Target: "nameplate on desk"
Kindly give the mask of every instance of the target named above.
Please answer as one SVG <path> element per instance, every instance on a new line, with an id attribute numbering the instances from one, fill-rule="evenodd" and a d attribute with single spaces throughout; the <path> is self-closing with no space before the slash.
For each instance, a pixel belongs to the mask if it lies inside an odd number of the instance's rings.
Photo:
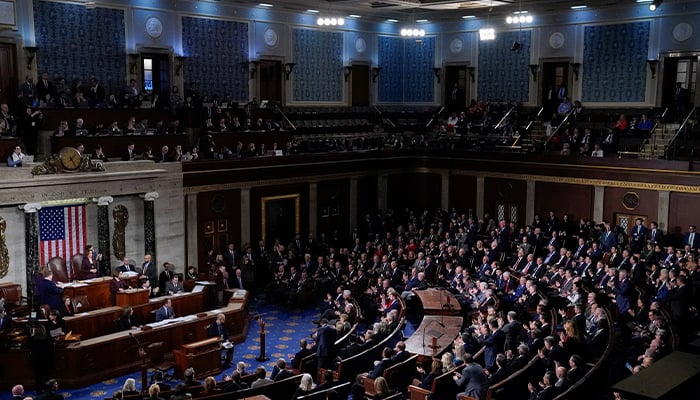
<path id="1" fill-rule="evenodd" d="M 231 296 L 236 299 L 241 299 L 245 297 L 246 293 L 246 291 L 244 290 L 238 290 Z"/>

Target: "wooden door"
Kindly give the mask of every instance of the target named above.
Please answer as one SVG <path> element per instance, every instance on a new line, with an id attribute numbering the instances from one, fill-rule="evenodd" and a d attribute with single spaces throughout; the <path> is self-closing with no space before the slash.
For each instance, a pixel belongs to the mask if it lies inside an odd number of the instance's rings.
<path id="1" fill-rule="evenodd" d="M 159 102 L 162 104 L 169 100 L 170 90 L 170 63 L 168 54 L 142 54 L 142 75 L 143 89 L 146 93 L 159 95 Z"/>
<path id="2" fill-rule="evenodd" d="M 351 80 L 351 92 L 350 94 L 352 106 L 368 106 L 370 103 L 370 67 L 367 65 L 352 65 L 352 70 L 350 78 Z"/>
<path id="3" fill-rule="evenodd" d="M 451 111 L 462 111 L 466 108 L 470 80 L 467 73 L 467 65 L 450 65 L 445 67 L 445 72 L 443 84 L 445 85 L 443 104 L 444 104 L 451 108 Z M 455 84 L 457 89 L 456 96 L 454 96 Z"/>
<path id="4" fill-rule="evenodd" d="M 569 77 L 569 61 L 558 61 L 556 62 L 544 62 L 542 65 L 542 72 L 540 93 L 541 93 L 540 105 L 545 108 L 544 113 L 545 118 L 552 116 L 559 106 L 558 91 L 562 85 L 566 87 L 566 96 L 570 96 L 570 88 L 568 87 Z"/>
<path id="5" fill-rule="evenodd" d="M 13 104 L 10 102 L 17 97 L 18 83 L 17 68 L 16 47 L 14 44 L 0 43 L 0 102 Z"/>
<path id="6" fill-rule="evenodd" d="M 283 82 L 283 75 L 282 62 L 278 60 L 261 60 L 260 63 L 258 73 L 260 85 L 259 98 L 260 101 L 265 100 L 282 104 Z"/>
<path id="7" fill-rule="evenodd" d="M 615 213 L 615 225 L 621 228 L 628 238 L 635 224 L 636 219 L 641 218 L 645 223 L 648 227 L 647 221 L 649 221 L 648 216 L 644 215 L 633 214 L 621 213 Z"/>

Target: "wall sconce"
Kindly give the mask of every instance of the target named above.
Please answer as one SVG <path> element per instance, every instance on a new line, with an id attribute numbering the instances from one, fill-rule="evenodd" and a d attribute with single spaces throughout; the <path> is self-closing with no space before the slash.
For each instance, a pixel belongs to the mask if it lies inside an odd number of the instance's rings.
<path id="1" fill-rule="evenodd" d="M 475 82 L 475 73 L 476 67 L 471 66 L 466 68 L 469 74 L 471 82 Z"/>
<path id="2" fill-rule="evenodd" d="M 382 67 L 373 67 L 372 70 L 372 81 L 375 82 L 380 74 L 381 68 Z"/>
<path id="3" fill-rule="evenodd" d="M 31 70 L 32 69 L 32 65 L 35 59 L 37 51 L 38 51 L 38 47 L 34 46 L 25 46 L 24 49 L 26 53 L 27 57 L 27 70 Z"/>
<path id="4" fill-rule="evenodd" d="M 184 63 L 187 57 L 183 56 L 176 56 L 175 58 L 176 62 L 175 69 L 175 74 L 176 76 L 180 76 L 181 71 L 184 65 Z"/>
<path id="5" fill-rule="evenodd" d="M 441 81 L 441 68 L 437 67 L 434 67 L 433 70 L 434 74 L 437 79 L 437 80 L 438 85 Z"/>
<path id="6" fill-rule="evenodd" d="M 659 60 L 655 59 L 648 59 L 646 61 L 648 65 L 652 75 L 651 78 L 654 79 L 656 78 L 657 69 L 659 62 Z"/>
<path id="7" fill-rule="evenodd" d="M 575 80 L 578 81 L 579 79 L 579 72 L 581 65 L 581 63 L 572 63 L 569 65 L 571 65 L 574 75 Z"/>
<path id="8" fill-rule="evenodd" d="M 288 80 L 289 80 L 290 76 L 293 71 L 296 64 L 297 63 L 285 63 L 284 66 L 285 79 Z"/>
<path id="9" fill-rule="evenodd" d="M 136 71 L 137 63 L 140 57 L 140 54 L 136 53 L 132 53 L 128 55 L 130 60 L 129 65 L 129 72 L 131 75 L 135 75 Z"/>
<path id="10" fill-rule="evenodd" d="M 530 64 L 529 67 L 531 73 L 533 78 L 533 82 L 537 80 L 537 74 L 539 66 L 538 64 Z"/>
<path id="11" fill-rule="evenodd" d="M 344 72 L 344 81 L 347 82 L 348 82 L 348 80 L 351 75 L 352 71 L 352 67 L 350 66 L 345 66 L 344 69 L 343 74 Z"/>

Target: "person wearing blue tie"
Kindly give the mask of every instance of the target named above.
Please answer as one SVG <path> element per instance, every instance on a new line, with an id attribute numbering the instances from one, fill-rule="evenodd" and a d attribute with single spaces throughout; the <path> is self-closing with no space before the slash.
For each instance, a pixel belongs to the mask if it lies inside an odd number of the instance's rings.
<path id="1" fill-rule="evenodd" d="M 163 306 L 159 308 L 156 312 L 156 322 L 159 322 L 164 320 L 171 319 L 175 317 L 175 315 L 174 311 L 172 307 L 171 299 L 167 299 Z"/>

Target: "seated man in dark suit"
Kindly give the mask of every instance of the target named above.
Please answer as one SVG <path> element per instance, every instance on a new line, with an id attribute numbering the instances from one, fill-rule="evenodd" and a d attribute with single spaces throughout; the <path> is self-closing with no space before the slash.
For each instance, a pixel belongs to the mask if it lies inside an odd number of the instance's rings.
<path id="1" fill-rule="evenodd" d="M 129 259 L 125 257 L 124 257 L 122 265 L 118 267 L 119 271 L 124 272 L 132 272 L 136 273 L 136 267 L 132 264 L 131 264 Z"/>
<path id="2" fill-rule="evenodd" d="M 167 319 L 171 319 L 175 317 L 175 315 L 174 311 L 172 307 L 171 299 L 167 299 L 163 306 L 159 308 L 156 312 L 156 322 L 162 321 Z"/>
<path id="3" fill-rule="evenodd" d="M 276 382 L 293 376 L 292 371 L 287 369 L 286 361 L 281 357 L 277 362 L 272 371 L 271 375 L 271 379 Z"/>
<path id="4" fill-rule="evenodd" d="M 210 325 L 207 329 L 207 334 L 209 338 L 218 337 L 222 340 L 221 347 L 226 353 L 224 364 L 224 368 L 227 368 L 231 366 L 234 348 L 230 342 L 226 324 L 225 322 L 226 318 L 222 312 L 217 315 L 216 321 Z"/>

